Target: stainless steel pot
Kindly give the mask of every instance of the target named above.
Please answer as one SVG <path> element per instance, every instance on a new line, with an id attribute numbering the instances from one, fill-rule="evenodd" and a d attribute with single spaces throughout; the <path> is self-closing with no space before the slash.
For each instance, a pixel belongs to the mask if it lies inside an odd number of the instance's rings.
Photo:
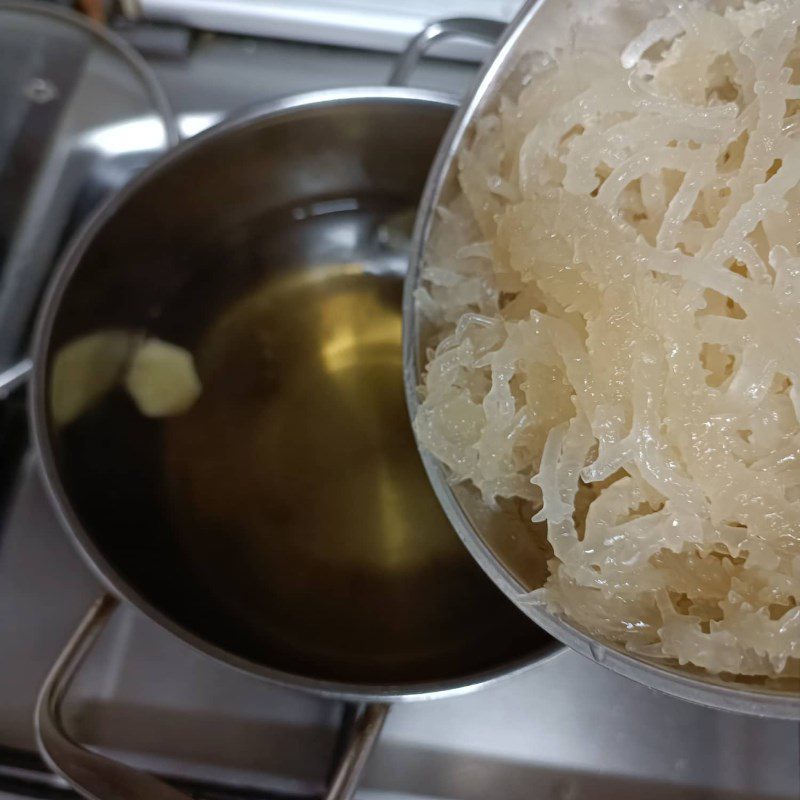
<path id="1" fill-rule="evenodd" d="M 546 572 L 540 559 L 514 545 L 525 536 L 524 527 L 515 531 L 503 517 L 488 510 L 467 486 L 452 486 L 442 465 L 429 454 L 423 453 L 424 464 L 441 504 L 465 545 L 492 580 L 537 624 L 572 649 L 614 671 L 667 694 L 715 708 L 777 718 L 800 719 L 800 697 L 795 689 L 777 690 L 763 689 L 745 684 L 732 684 L 644 660 L 587 634 L 564 619 L 526 601 L 526 595 L 540 585 Z M 413 419 L 418 405 L 417 392 L 425 362 L 426 333 L 422 328 L 414 297 L 429 236 L 436 223 L 435 209 L 456 188 L 457 170 L 456 159 L 464 141 L 478 120 L 495 110 L 504 91 L 513 93 L 520 77 L 516 72 L 526 53 L 550 53 L 566 44 L 572 26 L 584 22 L 601 23 L 610 21 L 603 32 L 621 36 L 621 44 L 635 32 L 654 7 L 653 3 L 627 4 L 615 0 L 555 2 L 528 0 L 500 41 L 494 59 L 485 66 L 470 100 L 458 110 L 442 143 L 429 176 L 420 204 L 404 298 L 404 362 L 407 402 Z"/>
<path id="2" fill-rule="evenodd" d="M 428 521 L 440 509 L 421 494 L 389 515 L 397 486 L 384 471 L 417 469 L 412 437 L 410 462 L 400 444 L 409 426 L 404 409 L 400 357 L 400 292 L 407 256 L 391 242 L 406 211 L 415 207 L 438 143 L 457 104 L 449 97 L 401 87 L 329 91 L 288 98 L 251 111 L 175 148 L 102 206 L 68 249 L 53 278 L 40 312 L 35 335 L 30 411 L 34 440 L 46 485 L 67 531 L 109 593 L 92 607 L 45 682 L 35 716 L 40 749 L 49 764 L 86 797 L 158 800 L 185 796 L 161 781 L 87 751 L 66 736 L 58 710 L 70 679 L 121 598 L 190 645 L 225 663 L 276 684 L 365 704 L 327 797 L 350 797 L 391 703 L 465 694 L 530 666 L 557 651 L 556 643 L 517 612 L 486 580 L 451 533 Z M 194 350 L 214 350 L 220 340 L 207 341 L 208 324 L 221 317 L 229 330 L 265 309 L 268 369 L 237 378 L 235 365 L 250 350 L 232 345 L 223 384 L 212 377 L 196 407 L 170 425 L 141 418 L 120 391 L 61 431 L 50 414 L 53 361 L 62 346 L 96 329 L 122 328 L 159 336 Z M 249 451 L 252 439 L 267 437 L 277 453 L 285 431 L 246 404 L 220 421 L 214 403 L 228 395 L 255 393 L 294 411 L 318 385 L 293 396 L 284 387 L 302 385 L 323 361 L 327 372 L 325 417 L 312 413 L 294 427 L 301 444 L 308 445 L 308 430 L 334 442 L 304 451 L 322 459 L 366 433 L 391 448 L 378 462 L 343 456 L 325 475 L 333 489 L 316 486 L 283 503 L 315 468 L 301 464 L 224 461 Z M 351 356 L 396 380 L 398 406 L 375 406 L 354 428 L 347 411 L 380 390 L 364 377 L 350 378 Z M 272 479 L 260 483 L 273 525 L 252 551 L 223 531 L 246 529 L 252 516 L 251 472 L 265 468 Z M 493 36 L 492 26 L 463 21 L 435 26 L 419 38 L 399 68 L 404 72 L 428 42 L 454 31 Z M 365 465 L 365 492 L 354 498 L 339 474 Z M 299 298 L 330 290 L 336 302 L 309 316 Z M 349 571 L 354 541 L 379 567 Z M 325 527 L 313 513 L 317 505 L 340 513 L 339 528 Z M 361 342 L 359 335 L 378 316 L 377 339 Z M 402 567 L 428 551 L 439 554 L 418 569 Z M 217 518 L 220 485 L 226 486 L 224 519 Z M 194 491 L 194 504 L 175 500 L 187 485 Z"/>

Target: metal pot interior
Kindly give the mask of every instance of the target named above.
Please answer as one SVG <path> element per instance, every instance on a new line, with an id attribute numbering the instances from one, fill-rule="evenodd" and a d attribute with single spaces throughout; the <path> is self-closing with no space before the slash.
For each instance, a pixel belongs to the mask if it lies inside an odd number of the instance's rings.
<path id="1" fill-rule="evenodd" d="M 69 253 L 52 286 L 39 323 L 34 424 L 50 489 L 91 562 L 113 587 L 194 645 L 273 679 L 355 687 L 455 687 L 552 652 L 553 642 L 502 596 L 462 548 L 430 490 L 413 444 L 403 398 L 400 340 L 401 290 L 407 255 L 392 238 L 415 210 L 434 153 L 452 114 L 452 105 L 429 96 L 390 91 L 380 95 L 303 102 L 222 127 L 172 152 L 103 209 Z M 48 411 L 48 381 L 55 353 L 77 337 L 105 328 L 133 330 L 192 350 L 205 387 L 199 403 L 184 416 L 161 422 L 142 417 L 120 389 L 63 430 L 56 431 Z"/>

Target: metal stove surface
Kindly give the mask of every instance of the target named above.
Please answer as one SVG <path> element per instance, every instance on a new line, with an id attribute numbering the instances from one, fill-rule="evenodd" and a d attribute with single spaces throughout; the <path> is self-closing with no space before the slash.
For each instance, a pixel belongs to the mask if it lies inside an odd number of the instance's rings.
<path id="1" fill-rule="evenodd" d="M 711 711 L 662 696 L 613 674 L 575 654 L 565 652 L 529 672 L 471 696 L 395 707 L 365 780 L 363 797 L 514 798 L 796 798 L 800 792 L 798 726 Z M 67 705 L 69 725 L 81 740 L 150 770 L 224 786 L 247 787 L 311 794 L 320 790 L 328 768 L 340 708 L 338 704 L 270 686 L 199 655 L 128 607 L 119 614 L 84 668 Z M 63 534 L 39 480 L 34 461 L 29 457 L 23 466 L 6 522 L 0 564 L 0 640 L 3 654 L 0 687 L 0 743 L 22 750 L 34 748 L 30 719 L 37 688 L 69 632 L 100 589 Z"/>
<path id="2" fill-rule="evenodd" d="M 800 726 L 715 712 L 659 695 L 566 651 L 529 672 L 474 695 L 394 708 L 364 781 L 361 798 L 417 798 L 601 800 L 605 798 L 800 798 Z M 129 608 L 124 608 L 92 654 L 67 702 L 70 728 L 83 741 L 144 768 L 210 787 L 199 795 L 210 797 L 267 796 L 243 790 L 309 795 L 320 792 L 328 770 L 341 710 L 340 705 L 267 685 L 195 653 Z M 10 470 L 16 475 L 0 528 L 0 796 L 62 797 L 63 784 L 42 778 L 29 754 L 35 748 L 31 721 L 36 692 L 59 649 L 100 588 L 59 529 L 30 454 Z M 379 82 L 390 70 L 391 58 L 375 53 L 280 43 L 211 38 L 201 41 L 186 60 L 155 64 L 187 127 L 197 129 L 234 108 L 281 94 L 315 88 Z M 109 161 L 159 147 L 158 125 L 135 119 L 132 125 L 94 137 Z M 418 84 L 461 92 L 472 76 L 468 67 L 439 63 L 419 71 Z"/>

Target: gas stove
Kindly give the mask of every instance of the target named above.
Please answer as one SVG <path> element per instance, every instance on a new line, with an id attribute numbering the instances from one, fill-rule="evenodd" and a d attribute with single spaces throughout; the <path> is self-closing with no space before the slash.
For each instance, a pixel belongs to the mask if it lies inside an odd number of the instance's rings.
<path id="1" fill-rule="evenodd" d="M 394 707 L 364 780 L 361 798 L 557 799 L 656 798 L 797 798 L 800 794 L 800 726 L 717 712 L 656 694 L 566 650 L 529 671 L 471 696 Z M 186 785 L 199 798 L 316 797 L 322 792 L 338 743 L 343 707 L 338 703 L 270 686 L 194 652 L 128 606 L 119 613 L 91 655 L 65 703 L 68 724 L 76 739 L 113 756 Z M 22 395 L 0 404 L 0 434 L 0 797 L 72 797 L 64 783 L 48 773 L 36 756 L 31 717 L 38 687 L 72 629 L 101 589 L 62 532 L 38 477 L 36 461 L 27 449 Z M 177 110 L 184 135 L 190 135 L 249 104 L 304 90 L 381 83 L 394 63 L 391 54 L 306 43 L 202 34 L 183 52 L 149 59 Z M 111 123 L 87 117 L 80 123 L 82 148 L 92 150 L 63 230 L 73 230 L 98 197 L 120 185 L 160 150 L 164 139 L 156 118 L 117 111 Z M 422 67 L 414 77 L 417 85 L 462 94 L 473 77 L 474 64 L 438 60 Z"/>

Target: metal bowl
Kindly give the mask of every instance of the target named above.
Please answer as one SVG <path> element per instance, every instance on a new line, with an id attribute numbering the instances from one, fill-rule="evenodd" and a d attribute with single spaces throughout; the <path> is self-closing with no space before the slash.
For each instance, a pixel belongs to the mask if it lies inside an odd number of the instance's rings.
<path id="1" fill-rule="evenodd" d="M 439 500 L 456 531 L 479 564 L 508 597 L 537 624 L 572 649 L 614 671 L 667 694 L 710 707 L 775 718 L 800 719 L 800 699 L 796 690 L 771 689 L 726 682 L 711 676 L 653 662 L 632 655 L 614 644 L 596 639 L 563 618 L 525 600 L 527 593 L 541 585 L 547 570 L 542 553 L 524 543 L 532 538 L 524 520 L 485 508 L 476 492 L 463 485 L 452 486 L 444 466 L 423 450 L 424 464 Z M 514 74 L 524 53 L 551 51 L 555 42 L 563 42 L 572 26 L 590 18 L 594 24 L 611 22 L 610 28 L 624 37 L 626 24 L 639 25 L 642 19 L 620 18 L 620 5 L 612 0 L 600 2 L 549 2 L 545 0 L 529 0 L 506 31 L 493 60 L 486 65 L 469 100 L 454 117 L 435 160 L 420 205 L 404 295 L 404 374 L 409 412 L 414 419 L 418 404 L 417 392 L 425 362 L 426 331 L 422 329 L 413 294 L 418 286 L 427 242 L 436 221 L 435 209 L 455 190 L 457 154 L 476 121 L 495 108 L 502 92 L 518 77 Z M 636 7 L 637 14 L 647 13 L 647 3 Z"/>

